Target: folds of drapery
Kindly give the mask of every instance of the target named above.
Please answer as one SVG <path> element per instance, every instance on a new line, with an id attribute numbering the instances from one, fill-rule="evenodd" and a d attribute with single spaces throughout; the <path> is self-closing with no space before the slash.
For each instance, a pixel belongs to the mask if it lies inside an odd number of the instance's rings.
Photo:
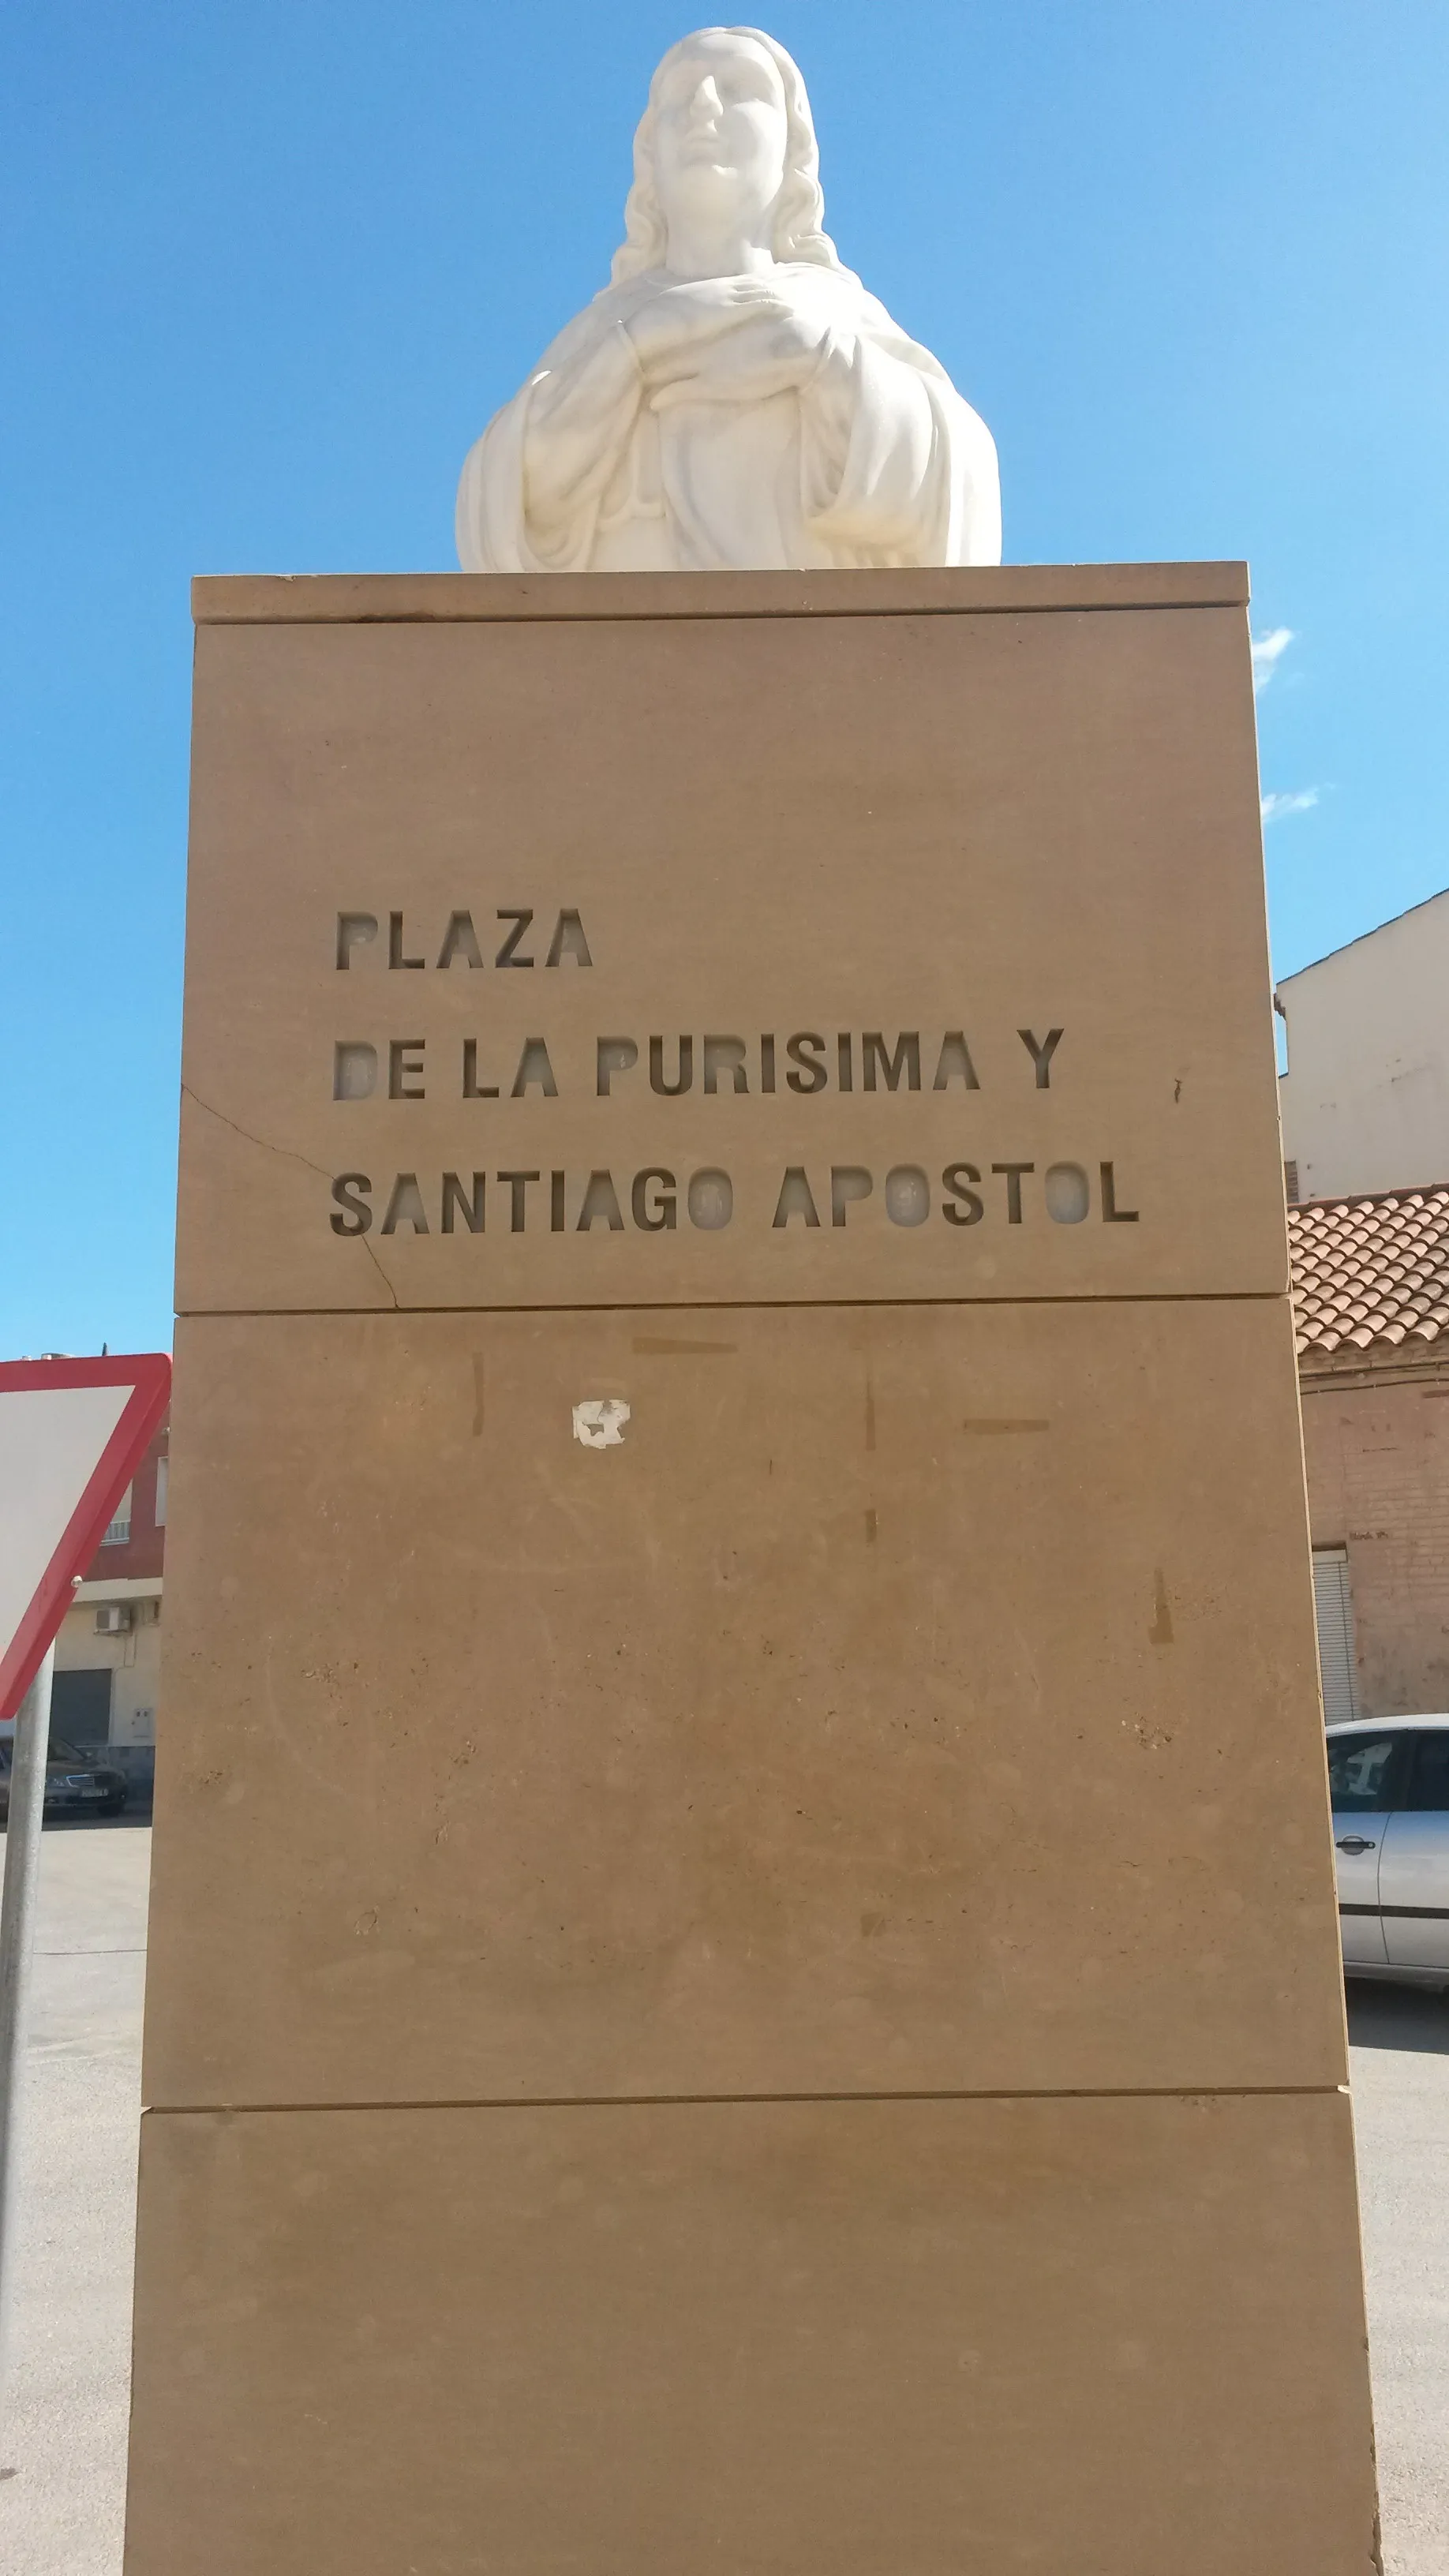
<path id="1" fill-rule="evenodd" d="M 787 389 L 758 316 L 743 305 L 737 324 L 702 336 L 689 381 L 670 383 L 652 400 L 626 327 L 633 315 L 676 281 L 657 271 L 608 289 L 561 333 L 519 394 L 498 413 L 465 462 L 457 503 L 458 554 L 465 570 L 710 569 L 993 563 L 1000 560 L 999 482 L 992 436 L 931 355 L 901 332 L 850 272 L 801 263 L 771 271 L 769 287 L 810 313 L 821 340 L 817 358 Z"/>

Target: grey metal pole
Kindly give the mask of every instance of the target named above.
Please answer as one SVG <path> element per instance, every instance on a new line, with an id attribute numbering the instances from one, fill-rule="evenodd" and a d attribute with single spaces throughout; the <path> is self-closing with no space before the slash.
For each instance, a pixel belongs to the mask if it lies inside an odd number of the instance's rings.
<path id="1" fill-rule="evenodd" d="M 40 1863 L 54 1655 L 53 1646 L 47 1653 L 17 1715 L 14 1733 L 0 1918 L 0 2401 L 8 2374 L 18 2223 L 19 2100 L 23 2071 L 36 1897 Z"/>

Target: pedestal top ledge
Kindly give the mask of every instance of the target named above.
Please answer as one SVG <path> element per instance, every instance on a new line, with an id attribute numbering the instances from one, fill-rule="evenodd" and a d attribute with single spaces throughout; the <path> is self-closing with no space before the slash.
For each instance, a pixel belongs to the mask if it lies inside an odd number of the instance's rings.
<path id="1" fill-rule="evenodd" d="M 535 575 L 440 574 L 198 577 L 192 584 L 193 617 L 198 625 L 286 623 L 432 623 L 694 617 L 893 615 L 1247 606 L 1251 592 L 1246 562 L 1042 565 L 884 570 Z"/>

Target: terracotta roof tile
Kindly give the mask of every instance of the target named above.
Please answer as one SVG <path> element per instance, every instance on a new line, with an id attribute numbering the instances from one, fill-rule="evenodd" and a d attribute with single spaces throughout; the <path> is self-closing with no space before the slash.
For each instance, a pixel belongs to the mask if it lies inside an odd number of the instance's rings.
<path id="1" fill-rule="evenodd" d="M 1287 1210 L 1298 1351 L 1331 1354 L 1347 1342 L 1360 1349 L 1426 1346 L 1439 1340 L 1449 1327 L 1449 1183 L 1421 1189 L 1312 1202 Z"/>

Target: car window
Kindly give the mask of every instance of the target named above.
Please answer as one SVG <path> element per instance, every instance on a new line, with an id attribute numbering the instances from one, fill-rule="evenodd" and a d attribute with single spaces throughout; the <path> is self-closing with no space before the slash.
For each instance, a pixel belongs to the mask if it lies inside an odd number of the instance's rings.
<path id="1" fill-rule="evenodd" d="M 52 1735 L 49 1740 L 47 1760 L 51 1764 L 61 1763 L 70 1766 L 83 1763 L 85 1757 L 73 1745 Z"/>
<path id="2" fill-rule="evenodd" d="M 1332 1809 L 1336 1813 L 1386 1812 L 1392 1801 L 1399 1738 L 1390 1735 L 1329 1738 L 1328 1749 Z"/>
<path id="3" fill-rule="evenodd" d="M 1449 1730 L 1417 1732 L 1413 1747 L 1413 1765 L 1404 1804 L 1410 1809 L 1421 1812 L 1449 1812 Z"/>

